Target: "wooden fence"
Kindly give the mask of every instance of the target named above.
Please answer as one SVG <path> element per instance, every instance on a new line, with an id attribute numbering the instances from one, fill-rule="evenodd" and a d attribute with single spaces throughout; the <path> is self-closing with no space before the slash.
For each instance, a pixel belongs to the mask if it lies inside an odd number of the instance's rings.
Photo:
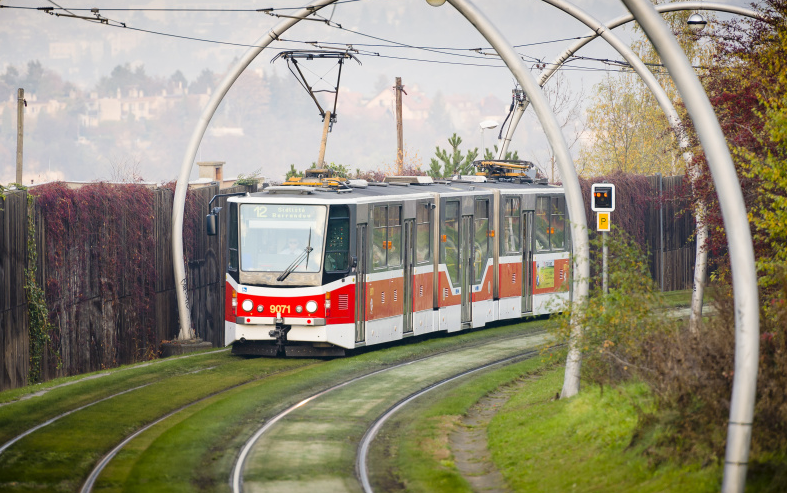
<path id="1" fill-rule="evenodd" d="M 648 208 L 645 229 L 652 277 L 658 283 L 663 283 L 663 291 L 672 291 L 692 288 L 696 254 L 695 231 L 695 221 L 685 200 L 681 200 L 683 187 L 689 185 L 683 176 L 662 177 L 652 176 L 648 178 L 655 196 L 654 207 Z M 659 199 L 659 183 L 661 179 L 661 194 Z"/>
<path id="2" fill-rule="evenodd" d="M 25 386 L 28 382 L 29 361 L 28 330 L 28 310 L 25 292 L 25 270 L 28 261 L 27 246 L 28 235 L 27 192 L 6 192 L 5 197 L 0 197 L 0 390 Z"/>
<path id="3" fill-rule="evenodd" d="M 50 255 L 45 234 L 47 219 L 39 201 L 28 207 L 27 191 L 10 192 L 0 199 L 0 365 L 0 390 L 27 385 L 29 369 L 28 310 L 24 288 L 27 263 L 28 209 L 36 224 L 37 283 L 47 290 L 47 303 L 54 328 L 50 333 L 52 340 L 45 351 L 41 378 L 46 380 L 60 376 L 89 372 L 158 356 L 160 342 L 176 338 L 179 332 L 177 302 L 171 251 L 171 219 L 173 191 L 163 187 L 153 191 L 152 222 L 144 237 L 151 247 L 124 240 L 134 236 L 127 230 L 133 218 L 122 217 L 100 222 L 88 240 L 72 241 L 62 254 L 67 260 L 48 266 L 43 253 Z M 215 185 L 193 190 L 186 221 L 186 279 L 192 324 L 197 336 L 217 346 L 223 345 L 224 294 L 224 267 L 226 263 L 226 239 L 224 235 L 209 237 L 204 230 L 209 201 L 215 194 L 257 190 L 246 186 L 221 190 Z M 644 227 L 647 246 L 651 256 L 651 271 L 656 281 L 661 271 L 659 204 L 664 205 L 664 290 L 691 288 L 695 244 L 690 239 L 694 229 L 693 218 L 676 213 L 685 206 L 672 200 L 650 201 L 650 206 L 627 205 L 643 209 L 635 227 L 640 231 Z M 115 261 L 122 256 L 134 256 L 135 260 L 155 266 L 148 271 L 123 272 Z M 664 197 L 682 185 L 682 177 L 663 178 Z M 110 249 L 103 239 L 118 234 L 124 239 Z M 650 178 L 651 189 L 657 197 L 657 178 Z M 224 207 L 227 198 L 220 198 L 213 205 Z M 220 222 L 227 224 L 225 207 Z"/>
<path id="4" fill-rule="evenodd" d="M 45 260 L 47 219 L 38 201 L 33 202 L 29 212 L 36 224 L 36 248 L 38 255 L 37 283 L 47 290 L 47 305 L 53 327 L 49 332 L 51 340 L 44 351 L 41 373 L 42 380 L 108 368 L 158 356 L 161 341 L 177 338 L 179 329 L 171 247 L 171 235 L 173 192 L 170 188 L 152 190 L 152 218 L 150 231 L 143 231 L 143 245 L 127 239 L 134 236 L 128 231 L 133 210 L 122 212 L 120 217 L 99 219 L 98 226 L 88 239 L 78 238 L 72 225 L 59 233 L 65 239 L 59 240 L 63 261 L 48 264 Z M 28 310 L 25 292 L 25 268 L 28 263 L 28 192 L 15 190 L 0 199 L 0 356 L 0 391 L 28 384 L 29 363 Z M 218 185 L 191 190 L 186 222 L 190 235 L 183 241 L 187 244 L 186 278 L 193 328 L 197 336 L 217 346 L 223 345 L 225 237 L 206 235 L 204 221 L 210 199 L 219 192 Z M 133 262 L 149 263 L 153 268 L 130 272 L 118 268 L 118 258 L 131 258 Z M 241 186 L 220 191 L 224 193 L 256 191 L 256 187 Z M 226 205 L 226 197 L 214 201 L 213 207 Z M 111 216 L 108 211 L 97 211 L 91 217 Z M 121 240 L 113 243 L 105 240 L 113 235 Z M 222 221 L 226 224 L 226 210 L 222 210 Z M 76 221 L 87 220 L 76 215 Z"/>

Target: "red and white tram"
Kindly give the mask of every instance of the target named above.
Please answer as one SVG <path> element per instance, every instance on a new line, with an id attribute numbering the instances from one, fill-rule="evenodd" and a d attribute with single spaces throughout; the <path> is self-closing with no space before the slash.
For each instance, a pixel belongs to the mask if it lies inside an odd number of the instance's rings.
<path id="1" fill-rule="evenodd" d="M 499 172 L 438 183 L 427 177 L 390 177 L 383 183 L 328 180 L 310 187 L 300 183 L 265 188 L 262 192 L 228 199 L 227 228 L 229 251 L 226 278 L 225 341 L 237 354 L 339 356 L 346 350 L 438 331 L 452 332 L 481 327 L 490 322 L 548 313 L 554 305 L 549 300 L 569 298 L 570 243 L 563 188 L 535 181 L 522 171 L 530 166 L 484 162 L 476 165 Z"/>

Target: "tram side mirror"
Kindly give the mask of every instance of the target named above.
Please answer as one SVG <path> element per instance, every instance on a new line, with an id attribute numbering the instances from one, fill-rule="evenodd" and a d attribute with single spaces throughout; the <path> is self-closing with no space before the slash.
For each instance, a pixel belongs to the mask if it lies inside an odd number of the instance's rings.
<path id="1" fill-rule="evenodd" d="M 216 236 L 219 231 L 219 219 L 218 214 L 221 208 L 216 207 L 206 217 L 206 231 L 208 236 Z"/>
<path id="2" fill-rule="evenodd" d="M 356 256 L 352 256 L 351 259 L 351 270 L 355 270 L 357 266 L 358 261 Z"/>

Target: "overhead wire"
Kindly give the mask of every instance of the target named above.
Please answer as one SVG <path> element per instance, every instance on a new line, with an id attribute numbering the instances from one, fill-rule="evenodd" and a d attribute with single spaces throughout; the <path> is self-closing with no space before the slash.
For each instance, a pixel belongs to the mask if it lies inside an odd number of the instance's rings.
<path id="1" fill-rule="evenodd" d="M 498 57 L 497 53 L 486 53 L 490 48 L 467 48 L 419 46 L 388 39 L 344 27 L 340 24 L 331 20 L 335 12 L 335 7 L 329 19 L 316 15 L 316 11 L 312 13 L 316 18 L 307 20 L 323 22 L 330 27 L 363 37 L 381 41 L 387 44 L 373 44 L 324 41 L 306 41 L 284 38 L 279 38 L 281 42 L 312 45 L 317 47 L 344 46 L 358 53 L 362 51 L 364 55 L 388 59 L 447 65 L 494 68 L 505 68 L 504 64 L 475 63 L 397 56 L 357 49 L 353 47 L 395 48 L 419 50 L 442 55 L 455 56 L 477 60 L 488 60 L 489 56 Z M 102 16 L 100 11 L 160 11 L 183 12 L 259 12 L 278 17 L 289 17 L 274 13 L 278 10 L 283 11 L 299 10 L 304 7 L 292 7 L 257 9 L 156 9 L 142 8 L 108 9 L 93 8 L 91 9 L 63 7 L 51 0 L 46 0 L 56 7 L 20 7 L 0 4 L 1 8 L 12 8 L 43 11 L 52 15 L 75 18 L 99 23 L 109 26 L 149 34 L 186 40 L 221 45 L 251 48 L 259 45 L 216 40 L 133 27 L 125 23 Z M 590 67 L 572 67 L 568 64 L 574 60 L 596 61 L 608 65 L 616 65 L 623 71 L 630 67 L 629 62 L 588 57 L 572 56 L 558 69 L 568 71 L 609 71 L 608 68 L 597 69 Z M 580 36 L 539 42 L 514 45 L 514 48 L 534 46 L 573 40 L 583 39 L 589 36 Z M 540 59 L 526 54 L 518 53 L 523 61 L 533 63 L 543 68 L 546 64 Z M 78 16 L 72 12 L 90 11 L 95 17 Z M 341 0 L 333 4 L 353 3 L 361 0 Z M 451 51 L 470 51 L 480 54 L 453 53 Z M 66 15 L 55 12 L 61 10 L 71 15 Z M 655 67 L 664 67 L 659 64 L 648 64 Z"/>

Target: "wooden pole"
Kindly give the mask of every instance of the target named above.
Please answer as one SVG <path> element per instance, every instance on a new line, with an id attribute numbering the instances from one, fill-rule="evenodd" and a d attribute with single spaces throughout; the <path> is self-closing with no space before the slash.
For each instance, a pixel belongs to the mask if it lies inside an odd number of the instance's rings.
<path id="1" fill-rule="evenodd" d="M 317 169 L 324 169 L 324 157 L 326 148 L 327 140 L 327 136 L 330 124 L 331 112 L 326 110 L 324 120 L 324 125 L 320 148 L 319 157 L 317 163 Z"/>
<path id="2" fill-rule="evenodd" d="M 18 123 L 17 140 L 16 174 L 16 183 L 22 184 L 23 174 L 23 128 L 24 108 L 25 104 L 24 97 L 24 88 L 18 88 L 18 98 L 17 119 Z"/>
<path id="3" fill-rule="evenodd" d="M 397 164 L 398 175 L 403 175 L 403 134 L 402 111 L 402 94 L 403 88 L 401 80 L 401 77 L 396 77 L 395 82 L 395 99 L 396 109 L 397 131 L 397 156 L 396 160 Z"/>

